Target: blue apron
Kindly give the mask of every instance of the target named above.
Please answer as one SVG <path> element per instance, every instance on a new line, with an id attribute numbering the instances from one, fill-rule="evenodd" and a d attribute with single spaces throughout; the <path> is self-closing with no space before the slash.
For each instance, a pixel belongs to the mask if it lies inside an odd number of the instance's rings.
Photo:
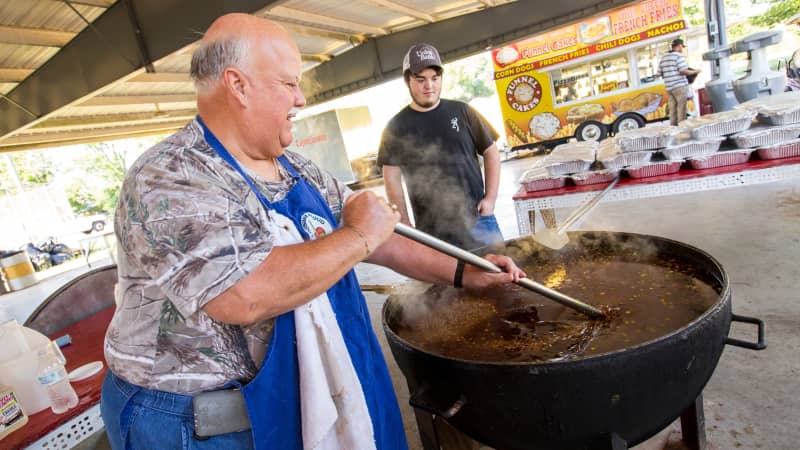
<path id="1" fill-rule="evenodd" d="M 256 449 L 302 449 L 302 439 L 299 383 L 294 314 L 290 311 L 277 317 L 270 342 L 261 368 L 253 380 L 242 387 Z M 350 271 L 326 292 L 329 298 L 353 365 L 360 381 L 372 422 L 377 449 L 407 449 L 406 439 L 397 401 L 379 343 L 372 329 L 367 307 L 354 271 Z M 268 201 L 221 143 L 198 117 L 198 121 L 203 128 L 206 140 L 219 156 L 239 172 L 267 210 L 273 210 L 291 219 L 305 240 L 312 239 L 301 222 L 303 214 L 310 213 L 325 218 L 334 229 L 338 225 L 326 202 L 315 188 L 299 175 L 283 156 L 278 159 L 295 180 L 295 184 L 283 200 L 272 202 Z"/>

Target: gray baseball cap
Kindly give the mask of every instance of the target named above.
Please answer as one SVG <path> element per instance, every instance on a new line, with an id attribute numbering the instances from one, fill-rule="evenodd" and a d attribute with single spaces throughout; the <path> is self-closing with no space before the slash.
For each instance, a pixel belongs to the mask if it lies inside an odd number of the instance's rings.
<path id="1" fill-rule="evenodd" d="M 413 73 L 417 74 L 427 68 L 431 67 L 442 68 L 441 60 L 437 49 L 431 45 L 422 43 L 413 46 L 409 49 L 404 58 L 402 67 L 404 75 L 409 70 Z"/>

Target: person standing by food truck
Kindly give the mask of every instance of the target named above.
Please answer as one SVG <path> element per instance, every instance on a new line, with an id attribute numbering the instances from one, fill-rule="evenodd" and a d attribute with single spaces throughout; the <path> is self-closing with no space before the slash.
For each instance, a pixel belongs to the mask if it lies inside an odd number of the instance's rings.
<path id="1" fill-rule="evenodd" d="M 787 84 L 786 91 L 800 91 L 800 48 L 797 48 L 792 54 L 789 60 L 786 61 L 786 70 Z M 800 29 L 800 12 L 791 17 L 785 23 L 790 26 L 795 24 Z"/>
<path id="2" fill-rule="evenodd" d="M 672 41 L 671 50 L 660 60 L 658 75 L 662 77 L 664 81 L 668 96 L 668 104 L 670 120 L 670 125 L 676 125 L 687 118 L 687 101 L 689 97 L 690 85 L 687 76 L 699 74 L 700 70 L 690 69 L 685 58 L 681 53 L 685 45 L 682 39 L 678 38 Z"/>
<path id="3" fill-rule="evenodd" d="M 411 226 L 401 180 L 405 179 L 416 227 L 456 246 L 471 249 L 504 241 L 494 214 L 499 184 L 500 166 L 499 151 L 495 142 L 498 135 L 488 122 L 466 103 L 440 98 L 443 71 L 438 49 L 428 44 L 416 44 L 409 49 L 403 61 L 403 76 L 412 99 L 411 103 L 392 118 L 383 133 L 378 154 L 378 165 L 382 167 L 387 196 L 390 202 L 398 206 L 403 222 Z M 477 156 L 483 155 L 485 170 L 485 184 Z"/>

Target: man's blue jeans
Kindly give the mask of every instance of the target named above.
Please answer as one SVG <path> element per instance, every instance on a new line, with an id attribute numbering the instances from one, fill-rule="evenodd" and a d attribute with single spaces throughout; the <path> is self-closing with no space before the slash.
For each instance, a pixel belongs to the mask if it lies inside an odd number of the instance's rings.
<path id="1" fill-rule="evenodd" d="M 502 243 L 504 239 L 494 214 L 489 216 L 478 216 L 478 220 L 472 229 L 471 234 L 474 240 L 484 246 Z"/>
<path id="2" fill-rule="evenodd" d="M 194 437 L 194 422 L 192 400 L 190 396 L 146 389 L 126 382 L 108 370 L 103 385 L 101 399 L 101 413 L 112 450 L 131 449 L 177 449 L 194 450 L 253 449 L 253 441 L 250 430 L 220 435 L 204 440 L 199 440 Z"/>

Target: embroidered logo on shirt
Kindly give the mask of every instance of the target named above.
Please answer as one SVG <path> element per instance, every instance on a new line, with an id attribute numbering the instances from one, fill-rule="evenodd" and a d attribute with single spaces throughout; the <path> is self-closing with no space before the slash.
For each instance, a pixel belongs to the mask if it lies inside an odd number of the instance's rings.
<path id="1" fill-rule="evenodd" d="M 300 221 L 302 226 L 305 231 L 312 239 L 316 239 L 332 232 L 332 226 L 326 219 L 310 212 L 306 212 L 301 217 Z"/>
<path id="2" fill-rule="evenodd" d="M 450 120 L 452 130 L 453 129 L 457 131 L 455 132 L 459 132 L 460 130 L 457 117 L 455 117 Z"/>

